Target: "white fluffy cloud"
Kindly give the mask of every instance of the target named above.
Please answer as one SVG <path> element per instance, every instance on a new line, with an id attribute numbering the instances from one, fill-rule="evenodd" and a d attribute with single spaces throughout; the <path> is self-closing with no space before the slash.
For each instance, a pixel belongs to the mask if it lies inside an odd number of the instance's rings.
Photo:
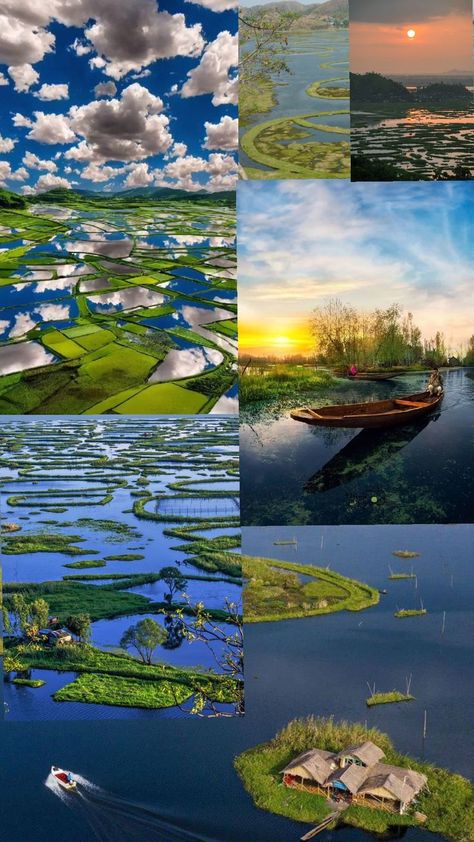
<path id="1" fill-rule="evenodd" d="M 40 176 L 35 186 L 35 192 L 39 192 L 57 187 L 62 187 L 68 189 L 71 187 L 70 182 L 66 179 L 62 177 L 48 173 Z"/>
<path id="2" fill-rule="evenodd" d="M 109 81 L 107 82 L 100 83 L 95 86 L 94 91 L 96 98 L 104 96 L 108 96 L 113 97 L 117 92 L 117 87 L 113 81 Z"/>
<path id="3" fill-rule="evenodd" d="M 5 138 L 0 134 L 0 153 L 7 153 L 13 150 L 14 147 L 17 142 L 16 140 L 9 138 Z"/>
<path id="4" fill-rule="evenodd" d="M 238 147 L 238 118 L 234 119 L 227 115 L 222 117 L 219 123 L 215 124 L 206 121 L 204 125 L 206 132 L 205 143 L 204 141 L 203 148 L 211 150 L 217 149 L 228 150 L 236 150 Z"/>
<path id="5" fill-rule="evenodd" d="M 166 152 L 172 144 L 173 140 L 169 130 L 169 118 L 161 113 L 164 107 L 163 101 L 138 83 L 134 83 L 123 90 L 121 99 L 99 100 L 80 107 L 73 106 L 70 110 L 70 125 L 74 132 L 85 139 L 78 146 L 68 151 L 65 156 L 67 158 L 98 163 L 114 160 L 125 161 L 142 160 L 152 155 Z"/>
<path id="6" fill-rule="evenodd" d="M 22 167 L 15 171 L 12 170 L 9 162 L 5 161 L 0 161 L 0 186 L 5 187 L 6 180 L 15 181 L 25 181 L 28 177 L 28 173 L 26 169 Z"/>
<path id="7" fill-rule="evenodd" d="M 220 105 L 237 104 L 238 86 L 236 78 L 231 75 L 232 68 L 236 67 L 238 63 L 238 35 L 232 35 L 227 31 L 223 31 L 206 48 L 199 65 L 188 72 L 188 78 L 181 90 L 181 96 L 185 98 L 206 94 L 213 94 L 212 103 L 216 106 Z"/>
<path id="8" fill-rule="evenodd" d="M 27 167 L 31 169 L 43 170 L 48 172 L 53 173 L 57 171 L 57 166 L 54 161 L 48 160 L 44 160 L 40 159 L 37 155 L 31 152 L 26 152 L 23 158 L 22 163 Z"/>
<path id="9" fill-rule="evenodd" d="M 35 121 L 27 137 L 32 140 L 47 144 L 67 144 L 72 143 L 75 139 L 75 134 L 71 127 L 69 118 L 65 115 L 61 114 L 48 114 L 36 111 L 34 113 Z"/>
<path id="10" fill-rule="evenodd" d="M 16 92 L 26 92 L 39 80 L 39 74 L 30 64 L 25 63 L 18 65 L 8 67 L 8 73 L 14 82 Z"/>
<path id="11" fill-rule="evenodd" d="M 44 101 L 49 101 L 69 99 L 69 91 L 68 84 L 48 84 L 44 83 L 38 91 L 33 95 Z"/>
<path id="12" fill-rule="evenodd" d="M 0 86 L 7 86 L 9 83 L 8 79 L 6 78 L 4 74 L 0 72 Z"/>
<path id="13" fill-rule="evenodd" d="M 99 166 L 97 163 L 90 163 L 81 173 L 82 178 L 98 183 L 106 182 L 124 172 L 124 167 Z M 71 171 L 71 168 L 66 167 L 64 172 Z"/>
<path id="14" fill-rule="evenodd" d="M 137 187 L 143 187 L 152 183 L 154 179 L 154 174 L 150 172 L 147 163 L 141 163 L 139 164 L 133 164 L 129 165 L 129 172 L 125 181 L 125 186 L 130 188 Z"/>
<path id="15" fill-rule="evenodd" d="M 232 9 L 237 8 L 238 4 L 238 0 L 186 0 L 186 1 L 203 7 L 215 12 L 221 12 Z"/>
<path id="16" fill-rule="evenodd" d="M 30 119 L 19 113 L 16 113 L 12 119 L 13 125 L 16 127 L 26 127 L 30 128 L 34 125 Z"/>
<path id="17" fill-rule="evenodd" d="M 40 14 L 40 21 L 30 18 L 27 0 L 3 0 L 0 15 L 0 63 L 13 66 L 18 65 L 33 64 L 42 60 L 45 54 L 52 51 L 55 40 L 54 36 L 38 23 L 47 23 L 48 17 Z M 44 5 L 48 5 L 47 0 Z"/>

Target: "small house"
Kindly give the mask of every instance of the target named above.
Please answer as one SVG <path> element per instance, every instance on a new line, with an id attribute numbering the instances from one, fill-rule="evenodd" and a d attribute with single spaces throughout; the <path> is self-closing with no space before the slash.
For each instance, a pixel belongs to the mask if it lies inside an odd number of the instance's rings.
<path id="1" fill-rule="evenodd" d="M 363 806 L 386 810 L 393 813 L 404 814 L 415 801 L 417 796 L 428 785 L 426 776 L 407 768 L 390 765 L 381 762 L 385 756 L 383 751 L 371 741 L 366 741 L 335 753 L 316 748 L 308 750 L 298 756 L 286 766 L 283 772 L 283 783 L 287 786 L 322 795 L 337 801 L 343 800 Z"/>
<path id="2" fill-rule="evenodd" d="M 47 646 L 54 646 L 68 644 L 73 642 L 73 635 L 66 629 L 62 628 L 54 630 L 50 628 L 39 629 L 39 634 L 46 638 Z"/>

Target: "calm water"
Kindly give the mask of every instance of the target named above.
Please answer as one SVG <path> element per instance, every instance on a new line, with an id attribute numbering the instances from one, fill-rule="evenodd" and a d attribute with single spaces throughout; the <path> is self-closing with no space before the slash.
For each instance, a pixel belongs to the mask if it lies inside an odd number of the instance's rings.
<path id="1" fill-rule="evenodd" d="M 242 496 L 242 517 L 244 525 L 287 523 L 314 524 L 472 522 L 471 490 L 474 473 L 474 369 L 445 372 L 445 395 L 440 411 L 417 423 L 387 431 L 356 431 L 348 429 L 328 429 L 312 427 L 290 419 L 291 402 L 284 406 L 262 407 L 243 413 L 241 432 Z M 306 400 L 314 405 L 355 402 L 416 393 L 423 389 L 427 375 L 404 376 L 385 383 L 343 382 L 328 393 Z"/>
<path id="2" fill-rule="evenodd" d="M 474 708 L 466 703 L 474 691 L 472 672 L 472 636 L 474 592 L 471 568 L 472 527 L 395 526 L 377 527 L 248 529 L 245 538 L 245 551 L 316 564 L 331 564 L 334 569 L 390 590 L 378 605 L 360 614 L 337 614 L 301 620 L 249 626 L 246 633 L 247 714 L 242 720 L 158 720 L 151 725 L 131 720 L 123 730 L 118 722 L 14 724 L 0 726 L 2 756 L 16 759 L 0 762 L 1 825 L 8 842 L 41 841 L 67 835 L 69 842 L 83 842 L 94 837 L 89 828 L 101 820 L 102 832 L 97 838 L 110 842 L 118 832 L 117 798 L 127 816 L 128 840 L 194 840 L 209 842 L 242 842 L 243 838 L 260 842 L 297 842 L 305 826 L 262 812 L 253 806 L 232 769 L 233 757 L 246 748 L 268 739 L 292 718 L 313 713 L 364 720 L 389 732 L 401 750 L 472 776 L 474 759 L 472 741 L 465 738 L 474 728 Z M 100 810 L 86 798 L 79 809 L 72 809 L 43 784 L 51 763 L 60 763 L 114 794 L 100 797 Z M 424 618 L 397 621 L 392 617 L 396 604 L 416 600 L 411 582 L 388 583 L 388 564 L 399 571 L 412 563 L 418 575 L 418 589 L 430 613 Z M 374 681 L 381 690 L 402 684 L 411 671 L 416 702 L 370 710 L 365 707 L 366 680 Z M 361 831 L 343 828 L 320 835 L 321 842 L 370 842 L 371 837 Z M 410 829 L 403 838 L 408 842 L 439 842 L 440 836 Z M 422 556 L 408 562 L 391 555 L 395 549 L 417 550 Z M 298 538 L 298 547 L 274 547 L 273 540 Z M 142 826 L 136 802 L 146 805 L 149 827 Z M 428 712 L 428 734 L 423 748 L 421 736 L 424 710 Z M 446 610 L 446 632 L 441 635 L 442 613 Z M 34 837 L 24 834 L 34 828 Z"/>

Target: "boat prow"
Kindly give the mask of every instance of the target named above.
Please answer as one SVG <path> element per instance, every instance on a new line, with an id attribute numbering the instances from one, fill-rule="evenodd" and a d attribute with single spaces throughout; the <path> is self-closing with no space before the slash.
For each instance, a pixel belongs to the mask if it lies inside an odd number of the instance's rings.
<path id="1" fill-rule="evenodd" d="M 77 788 L 77 783 L 72 776 L 71 773 L 56 766 L 51 766 L 51 773 L 57 782 L 61 787 L 67 791 L 75 791 Z"/>
<path id="2" fill-rule="evenodd" d="M 293 410 L 290 414 L 292 419 L 317 426 L 351 428 L 386 428 L 404 424 L 408 424 L 428 414 L 441 403 L 444 394 L 433 396 L 425 392 L 403 397 L 357 404 L 338 405 L 321 407 L 306 407 Z"/>

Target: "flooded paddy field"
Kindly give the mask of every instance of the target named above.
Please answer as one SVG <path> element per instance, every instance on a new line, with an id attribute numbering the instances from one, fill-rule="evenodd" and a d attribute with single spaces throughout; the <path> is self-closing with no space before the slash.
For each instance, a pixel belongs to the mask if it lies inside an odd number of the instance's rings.
<path id="1" fill-rule="evenodd" d="M 270 106 L 260 109 L 258 89 L 253 102 L 251 93 L 245 92 L 244 114 L 241 120 L 241 147 L 240 160 L 250 179 L 319 178 L 348 178 L 350 169 L 349 140 L 349 85 L 348 62 L 348 30 L 326 31 L 288 34 L 283 58 L 289 69 L 289 73 L 274 74 L 266 85 L 271 93 Z M 252 41 L 245 48 L 252 50 Z"/>
<path id="2" fill-rule="evenodd" d="M 125 704 L 61 697 L 61 693 L 88 676 L 137 680 L 150 687 L 155 683 L 138 651 L 121 643 L 125 632 L 145 620 L 151 620 L 159 638 L 148 660 L 150 671 L 163 669 L 163 680 L 193 687 L 202 673 L 222 674 L 220 664 L 233 629 L 227 618 L 227 603 L 240 604 L 241 590 L 237 421 L 233 416 L 210 415 L 206 417 L 118 418 L 7 418 L 0 439 L 1 525 L 3 551 L 2 570 L 9 626 L 3 630 L 7 653 L 18 658 L 21 666 L 5 673 L 4 693 L 8 719 L 71 719 L 80 708 L 79 718 L 123 718 L 127 716 L 165 716 L 183 715 L 168 693 L 165 704 Z M 202 604 L 223 634 L 214 646 L 185 634 L 182 620 L 193 619 L 196 605 Z M 46 603 L 42 634 L 30 634 L 38 600 Z M 76 630 L 74 617 L 85 613 L 90 621 L 85 641 Z M 68 633 L 70 640 L 53 646 L 47 635 L 47 629 Z M 15 683 L 15 677 L 47 682 L 38 688 Z M 18 598 L 26 600 L 31 617 L 22 618 Z"/>
<path id="3" fill-rule="evenodd" d="M 353 109 L 351 116 L 351 155 L 360 155 L 373 160 L 395 165 L 406 171 L 411 177 L 415 176 L 421 180 L 429 180 L 437 177 L 437 173 L 442 171 L 452 176 L 456 167 L 462 167 L 471 172 L 471 178 L 474 171 L 474 154 L 472 150 L 474 135 L 474 112 L 473 108 L 453 109 L 410 107 L 400 107 L 392 113 L 379 113 Z"/>
<path id="4" fill-rule="evenodd" d="M 4 210 L 0 211 L 0 411 L 4 414 L 134 414 L 179 412 L 184 414 L 236 412 L 236 304 L 235 209 L 229 200 L 138 202 L 115 209 L 85 202 L 79 207 L 31 206 L 28 211 Z"/>

